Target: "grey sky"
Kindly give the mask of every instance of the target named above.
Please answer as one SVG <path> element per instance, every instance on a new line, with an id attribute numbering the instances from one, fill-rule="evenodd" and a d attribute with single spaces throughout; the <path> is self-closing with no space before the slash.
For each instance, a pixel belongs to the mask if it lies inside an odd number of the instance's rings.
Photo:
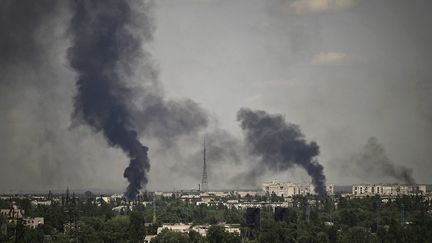
<path id="1" fill-rule="evenodd" d="M 153 44 L 145 47 L 153 56 L 166 97 L 174 99 L 189 98 L 201 105 L 212 117 L 211 125 L 199 134 L 214 133 L 222 138 L 222 128 L 230 133 L 227 144 L 235 144 L 242 139 L 242 133 L 236 120 L 236 112 L 242 107 L 265 110 L 271 113 L 283 113 L 288 121 L 299 125 L 307 139 L 316 141 L 320 145 L 321 161 L 329 183 L 346 184 L 364 181 L 355 172 L 351 174 L 344 169 L 352 156 L 362 150 L 369 137 L 376 137 L 385 150 L 388 158 L 396 164 L 413 169 L 413 177 L 420 183 L 430 183 L 432 140 L 432 72 L 431 68 L 432 18 L 428 12 L 432 5 L 430 1 L 370 0 L 158 0 L 153 9 L 155 30 Z M 100 135 L 93 135 L 87 127 L 70 128 L 71 105 L 74 92 L 74 74 L 65 60 L 65 53 L 70 43 L 65 31 L 70 15 L 65 6 L 59 6 L 52 18 L 42 19 L 43 25 L 34 28 L 34 34 L 30 34 L 41 46 L 41 59 L 34 63 L 1 58 L 0 96 L 0 138 L 0 192 L 57 188 L 97 188 L 122 190 L 126 184 L 122 176 L 127 159 L 118 151 L 107 146 Z M 149 189 L 176 189 L 198 187 L 201 170 L 201 136 L 180 137 L 176 146 L 167 148 L 157 138 L 141 137 L 150 148 L 151 167 Z M 209 187 L 241 187 L 228 179 L 242 173 L 247 164 L 220 155 L 217 161 L 209 161 Z M 306 174 L 299 168 L 282 174 L 266 173 L 262 180 L 277 179 L 308 181 Z M 2 12 L 1 20 L 6 26 L 19 27 L 5 23 L 12 17 Z M 394 179 L 383 176 L 381 180 L 390 181 Z"/>

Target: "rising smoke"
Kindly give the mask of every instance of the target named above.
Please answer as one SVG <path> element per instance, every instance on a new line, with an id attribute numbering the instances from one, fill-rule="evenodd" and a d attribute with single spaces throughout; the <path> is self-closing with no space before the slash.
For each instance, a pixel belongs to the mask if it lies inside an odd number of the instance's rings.
<path id="1" fill-rule="evenodd" d="M 241 108 L 237 114 L 237 118 L 241 126 L 245 133 L 246 141 L 248 147 L 253 154 L 261 157 L 260 164 L 261 168 L 256 168 L 256 170 L 262 170 L 264 167 L 274 171 L 284 171 L 296 165 L 304 168 L 311 178 L 316 192 L 321 195 L 325 193 L 325 177 L 323 173 L 323 167 L 315 158 L 319 153 L 319 146 L 314 142 L 308 143 L 297 125 L 287 123 L 282 115 L 276 114 L 268 114 L 267 112 L 259 110 L 253 111 L 247 108 Z"/>
<path id="2" fill-rule="evenodd" d="M 147 35 L 137 35 L 130 30 L 134 23 L 133 11 L 127 2 L 114 0 L 104 1 L 100 0 L 90 1 L 78 0 L 75 4 L 75 12 L 71 21 L 70 30 L 73 35 L 72 45 L 67 52 L 71 67 L 79 74 L 76 84 L 78 90 L 74 105 L 75 111 L 73 115 L 76 122 L 88 124 L 97 132 L 102 132 L 110 145 L 121 148 L 130 158 L 130 163 L 124 172 L 124 176 L 130 182 L 125 195 L 130 199 L 135 199 L 141 187 L 147 183 L 147 176 L 150 166 L 147 154 L 148 148 L 140 143 L 136 129 L 133 125 L 131 110 L 131 102 L 132 88 L 127 86 L 128 72 L 133 69 L 139 57 L 145 54 L 141 49 L 141 42 L 151 38 Z"/>
<path id="3" fill-rule="evenodd" d="M 148 137 L 156 138 L 165 147 L 173 147 L 179 137 L 192 134 L 196 136 L 198 131 L 208 126 L 208 116 L 207 112 L 192 100 L 188 99 L 176 100 L 165 100 L 161 95 L 148 94 L 139 96 L 143 101 L 134 113 L 134 120 L 136 121 L 136 125 L 140 133 Z"/>
<path id="4" fill-rule="evenodd" d="M 68 37 L 74 36 L 73 46 L 68 57 L 74 57 L 76 63 L 71 65 L 77 71 L 79 80 L 91 78 L 86 66 L 102 64 L 94 70 L 112 78 L 119 78 L 116 82 L 120 89 L 109 86 L 107 92 L 121 104 L 128 114 L 124 117 L 129 130 L 136 130 L 138 135 L 161 140 L 166 145 L 178 144 L 179 153 L 185 154 L 185 147 L 192 148 L 201 147 L 202 136 L 196 139 L 200 142 L 177 140 L 181 136 L 196 133 L 207 126 L 206 112 L 191 100 L 169 101 L 160 89 L 157 73 L 144 47 L 152 39 L 153 23 L 148 16 L 151 5 L 144 4 L 139 8 L 130 8 L 126 11 L 118 6 L 141 5 L 136 1 L 81 1 L 77 2 L 72 10 L 64 7 L 71 1 L 43 0 L 1 0 L 0 5 L 0 94 L 1 100 L 0 133 L 3 138 L 0 142 L 1 188 L 15 187 L 24 189 L 33 186 L 40 189 L 54 186 L 65 187 L 72 184 L 76 187 L 86 187 L 95 182 L 98 187 L 103 185 L 118 186 L 120 181 L 107 179 L 106 172 L 115 170 L 111 160 L 119 160 L 116 150 L 103 147 L 99 144 L 100 136 L 89 134 L 86 127 L 68 131 L 71 109 L 71 96 L 77 95 L 77 101 L 82 98 L 80 94 L 72 94 L 74 74 L 64 63 L 65 49 L 70 45 Z M 359 15 L 380 38 L 376 45 L 359 47 L 364 53 L 381 65 L 379 69 L 354 69 L 363 71 L 352 73 L 353 80 L 339 80 L 330 72 L 322 77 L 337 82 L 330 85 L 322 81 L 322 101 L 332 104 L 328 110 L 318 107 L 319 112 L 333 112 L 336 103 L 337 110 L 347 114 L 359 104 L 358 99 L 347 99 L 346 94 L 353 90 L 365 89 L 369 95 L 362 107 L 361 120 L 378 107 L 388 110 L 392 130 L 380 129 L 382 136 L 389 136 L 395 139 L 398 135 L 384 133 L 409 124 L 411 129 L 405 129 L 407 142 L 395 147 L 393 157 L 408 161 L 429 161 L 430 143 L 430 78 L 428 64 L 430 32 L 416 28 L 429 19 L 427 3 L 407 6 L 398 1 L 389 13 L 387 4 L 381 3 L 358 9 Z M 299 21 L 297 16 L 287 15 L 278 4 L 269 4 L 275 6 L 270 15 L 285 20 L 273 22 L 267 33 L 271 43 L 279 43 L 281 33 L 290 39 L 287 43 L 292 47 L 291 56 L 283 66 L 307 60 L 319 46 L 314 37 L 318 32 L 311 22 Z M 380 176 L 394 175 L 402 181 L 412 181 L 411 170 L 394 164 L 389 158 L 377 159 L 386 163 L 364 162 L 364 150 L 352 157 L 351 166 L 357 166 L 353 173 L 363 177 L 376 174 Z M 224 143 L 211 145 L 209 137 L 209 157 L 215 157 L 209 162 L 230 160 L 237 161 L 236 149 Z M 107 37 L 117 40 L 118 45 L 109 47 L 102 41 L 90 48 L 98 40 L 90 40 L 110 30 L 115 34 Z M 356 79 L 375 80 L 375 70 L 394 70 L 373 86 Z M 75 111 L 75 122 L 88 123 L 89 118 L 80 113 L 93 114 L 89 107 L 81 107 Z M 101 110 L 99 118 L 91 118 L 98 132 L 106 128 L 98 122 L 107 120 L 100 117 L 110 115 Z M 347 125 L 335 116 L 329 116 L 328 122 L 338 128 Z M 173 163 L 184 163 L 184 171 L 189 170 L 187 156 L 179 158 L 174 155 Z M 132 72 L 143 72 L 145 78 L 132 85 Z M 70 29 L 70 36 L 63 36 L 69 21 L 70 14 L 74 15 L 74 24 Z M 157 147 L 146 141 L 151 147 L 152 162 L 158 160 Z M 128 34 L 139 40 L 140 45 L 134 47 L 128 44 Z M 406 37 L 400 36 L 401 28 L 408 31 L 412 45 L 406 45 Z M 197 148 L 197 156 L 198 178 L 201 170 L 201 149 Z M 411 66 L 402 61 L 407 53 L 413 54 Z M 261 75 L 261 69 L 251 66 L 252 75 Z M 349 92 L 342 92 L 331 99 L 336 87 Z M 20 171 L 24 176 L 16 178 L 8 171 Z M 385 120 L 374 125 L 388 127 L 390 123 Z M 306 108 L 315 109 L 314 103 L 304 102 Z M 377 48 L 388 54 L 375 56 Z M 105 53 L 108 60 L 99 61 L 100 54 Z M 402 21 L 393 21 L 396 16 L 406 16 Z M 251 177 L 260 177 L 260 171 L 255 170 Z M 360 120 L 356 117 L 346 124 L 354 124 Z M 370 70 L 371 76 L 363 77 L 364 71 Z M 390 29 L 395 31 L 382 33 L 381 29 Z M 401 99 L 393 97 L 404 97 L 402 106 L 398 103 Z M 115 67 L 112 71 L 106 64 L 111 63 Z M 158 186 L 164 184 L 166 180 L 158 180 Z M 344 136 L 335 135 L 333 142 Z M 353 34 L 368 38 L 354 30 Z M 119 54 L 117 60 L 112 56 L 113 52 Z M 354 98 L 365 100 L 364 94 Z M 267 59 L 279 60 L 270 54 Z M 80 52 L 77 47 L 89 47 Z M 145 68 L 135 68 L 145 62 Z M 100 28 L 96 28 L 97 22 L 102 22 Z M 418 80 L 418 82 L 406 82 L 406 80 Z M 394 58 L 381 58 L 389 55 Z M 395 11 L 400 14 L 388 14 Z"/>
<path id="5" fill-rule="evenodd" d="M 51 187 L 65 187 L 71 181 L 75 181 L 74 186 L 81 186 L 88 182 L 82 183 L 87 171 L 83 172 L 85 166 L 82 162 L 86 156 L 81 156 L 77 151 L 86 154 L 79 142 L 84 140 L 76 133 L 72 133 L 67 129 L 70 118 L 70 98 L 73 87 L 70 79 L 72 72 L 64 68 L 63 54 L 67 48 L 64 23 L 68 21 L 70 16 L 66 2 L 53 0 L 30 1 L 26 0 L 5 0 L 0 2 L 0 109 L 2 113 L 0 117 L 0 134 L 2 138 L 0 142 L 0 190 L 31 190 Z M 18 177 L 10 172 L 14 168 L 25 176 Z"/>
<path id="6" fill-rule="evenodd" d="M 78 124 L 84 123 L 93 128 L 95 132 L 102 132 L 110 145 L 121 148 L 130 158 L 130 163 L 124 172 L 124 176 L 130 182 L 125 195 L 130 199 L 134 199 L 142 187 L 148 183 L 147 173 L 150 168 L 150 162 L 148 156 L 148 147 L 142 145 L 138 139 L 139 133 L 147 136 L 156 138 L 166 145 L 172 144 L 178 136 L 194 133 L 200 129 L 207 126 L 208 121 L 206 112 L 196 103 L 188 99 L 178 101 L 166 100 L 160 87 L 157 72 L 152 64 L 150 54 L 142 48 L 142 44 L 152 40 L 153 27 L 150 12 L 151 2 L 104 0 L 87 1 L 79 0 L 74 6 L 74 15 L 71 21 L 70 29 L 73 36 L 72 46 L 69 50 L 68 57 L 71 65 L 78 74 L 77 86 L 78 92 L 75 98 L 73 117 Z M 144 72 L 143 78 L 134 86 L 133 74 L 137 67 L 143 68 Z"/>
<path id="7" fill-rule="evenodd" d="M 198 136 L 200 131 L 209 126 L 209 114 L 191 99 L 169 100 L 165 97 L 150 55 L 144 47 L 151 41 L 154 28 L 151 16 L 152 2 L 129 0 L 96 0 L 90 1 L 78 0 L 72 1 L 71 18 L 68 28 L 71 46 L 66 52 L 70 67 L 76 72 L 76 92 L 73 104 L 73 126 L 86 124 L 95 132 L 103 134 L 109 145 L 123 150 L 130 159 L 130 163 L 124 172 L 124 176 L 130 182 L 125 195 L 130 199 L 134 199 L 141 188 L 147 184 L 148 180 L 147 174 L 150 168 L 148 148 L 140 143 L 139 136 L 157 139 L 172 152 L 178 149 L 184 160 L 190 162 L 181 147 L 180 137 L 187 135 Z M 2 54 L 0 58 L 0 70 L 2 74 L 2 85 L 12 85 L 5 76 L 5 68 L 15 67 L 17 63 L 26 65 L 26 70 L 30 73 L 30 66 L 36 69 L 43 64 L 57 61 L 46 55 L 51 39 L 68 43 L 45 29 L 47 22 L 63 23 L 69 20 L 67 14 L 61 22 L 55 19 L 64 13 L 58 10 L 66 4 L 51 0 L 41 0 L 36 4 L 32 1 L 3 1 L 1 14 L 2 37 L 0 43 Z M 246 156 L 243 143 L 221 128 L 216 128 L 206 133 L 209 163 L 218 163 L 219 171 L 215 168 L 217 172 L 230 170 L 236 165 L 242 168 Z M 56 134 L 52 123 L 45 127 L 50 139 L 40 138 L 43 143 L 49 142 L 49 153 L 37 148 L 43 161 L 49 161 L 48 166 L 39 169 L 44 173 L 53 175 L 43 177 L 52 178 L 54 185 L 61 175 L 57 173 L 59 160 L 63 160 L 72 167 L 81 159 L 80 149 L 73 150 L 67 142 L 62 148 L 60 142 L 69 139 L 64 135 L 71 130 Z M 55 69 L 48 65 L 42 72 L 35 72 L 35 81 L 17 76 L 24 87 L 34 86 L 38 88 L 38 92 L 45 95 L 55 89 L 59 79 L 55 76 L 47 78 L 50 74 L 49 70 L 59 70 L 60 63 Z M 43 119 L 52 120 L 58 113 L 50 113 L 49 110 L 69 112 L 70 105 L 67 101 L 59 108 L 53 105 L 50 98 L 46 96 L 46 103 L 55 109 L 40 107 L 45 111 Z M 202 154 L 200 146 L 192 155 L 201 171 Z M 55 102 L 67 100 L 70 94 L 60 90 Z M 65 120 L 58 120 L 59 124 L 67 127 Z M 64 52 L 58 52 L 56 58 L 60 59 Z M 67 157 L 66 152 L 74 154 Z M 257 177 L 260 173 L 251 173 Z M 78 134 L 75 140 L 80 141 Z M 67 169 L 69 175 L 72 169 Z M 138 71 L 140 76 L 136 78 Z"/>
<path id="8" fill-rule="evenodd" d="M 414 184 L 415 181 L 412 175 L 413 171 L 410 169 L 404 166 L 395 165 L 393 161 L 389 159 L 386 153 L 384 148 L 378 141 L 376 137 L 370 137 L 360 152 L 353 154 L 351 157 L 349 165 L 351 165 L 351 170 L 353 173 L 361 178 L 367 178 L 371 176 L 375 178 L 389 177 L 408 184 Z"/>

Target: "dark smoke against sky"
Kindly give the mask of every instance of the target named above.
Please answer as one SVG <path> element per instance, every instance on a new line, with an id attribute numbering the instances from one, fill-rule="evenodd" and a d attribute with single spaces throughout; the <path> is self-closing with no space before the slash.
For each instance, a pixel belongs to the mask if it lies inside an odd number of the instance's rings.
<path id="1" fill-rule="evenodd" d="M 295 125 L 287 123 L 282 115 L 278 114 L 269 114 L 264 111 L 253 111 L 247 108 L 243 108 L 239 110 L 237 117 L 241 127 L 245 131 L 246 142 L 250 149 L 251 153 L 261 157 L 261 162 L 260 167 L 252 169 L 257 172 L 262 171 L 264 167 L 274 171 L 285 171 L 296 165 L 305 169 L 311 178 L 316 192 L 321 195 L 325 193 L 325 176 L 323 170 L 323 166 L 315 159 L 319 154 L 319 146 L 314 142 L 307 142 L 299 127 Z"/>
<path id="2" fill-rule="evenodd" d="M 148 147 L 142 145 L 139 140 L 139 132 L 143 134 L 145 138 L 152 137 L 160 141 L 163 146 L 172 146 L 178 136 L 194 133 L 200 129 L 207 126 L 207 114 L 198 104 L 186 98 L 178 101 L 165 100 L 162 89 L 159 84 L 157 72 L 153 66 L 149 53 L 142 48 L 143 44 L 152 40 L 153 27 L 150 12 L 151 2 L 129 1 L 97 1 L 77 1 L 73 9 L 74 15 L 71 21 L 70 31 L 73 36 L 72 46 L 68 51 L 68 57 L 73 68 L 78 74 L 77 86 L 78 90 L 74 105 L 75 109 L 74 116 L 76 122 L 88 124 L 97 132 L 102 132 L 110 145 L 121 148 L 130 158 L 130 163 L 124 172 L 124 176 L 130 182 L 126 194 L 129 199 L 134 199 L 142 187 L 147 185 L 148 181 L 147 174 L 150 168 L 150 162 L 148 156 Z M 134 71 L 142 68 L 141 86 L 133 86 Z M 144 59 L 145 65 L 139 65 Z"/>
<path id="3" fill-rule="evenodd" d="M 145 54 L 141 51 L 141 42 L 150 36 L 137 36 L 130 28 L 134 21 L 133 11 L 130 5 L 125 1 L 109 0 L 111 1 L 100 0 L 88 1 L 82 0 L 75 3 L 75 13 L 71 21 L 70 31 L 73 36 L 72 45 L 68 52 L 68 57 L 72 67 L 78 74 L 77 86 L 78 92 L 75 97 L 74 108 L 75 106 L 74 117 L 75 121 L 87 124 L 93 128 L 95 132 L 102 132 L 110 145 L 121 148 L 130 158 L 130 163 L 124 172 L 124 176 L 130 182 L 126 193 L 127 199 L 135 199 L 140 189 L 148 183 L 147 174 L 150 168 L 150 162 L 148 156 L 148 148 L 140 143 L 136 129 L 133 125 L 131 110 L 132 87 L 127 86 L 128 75 L 130 71 L 135 69 L 136 60 Z"/>
<path id="4" fill-rule="evenodd" d="M 402 0 L 367 1 L 353 1 L 344 8 L 335 10 L 330 6 L 314 11 L 297 13 L 290 8 L 291 0 L 265 1 L 256 0 L 244 1 L 186 1 L 179 3 L 167 0 L 160 0 L 156 11 L 157 27 L 155 34 L 155 55 L 163 70 L 161 77 L 165 82 L 169 96 L 189 96 L 218 115 L 222 127 L 240 137 L 237 124 L 233 120 L 239 107 L 249 107 L 286 114 L 293 123 L 301 125 L 303 131 L 320 145 L 320 161 L 323 165 L 329 182 L 339 184 L 360 183 L 363 179 L 350 176 L 342 167 L 349 157 L 359 149 L 371 135 L 378 137 L 395 164 L 413 168 L 416 181 L 429 182 L 431 168 L 432 132 L 431 99 L 432 75 L 429 61 L 432 56 L 432 49 L 426 43 L 432 42 L 432 30 L 424 24 L 432 22 L 432 16 L 427 11 L 431 6 L 432 2 L 425 0 L 406 1 Z M 263 178 L 269 179 L 273 176 L 269 174 Z M 304 0 L 304 6 L 311 1 Z"/>
<path id="5" fill-rule="evenodd" d="M 7 109 L 4 118 L 9 127 L 1 127 L 2 136 L 16 138 L 2 147 L 7 149 L 1 156 L 4 171 L 9 171 L 15 162 L 15 168 L 30 174 L 44 187 L 49 186 L 57 189 L 71 185 L 81 188 L 89 186 L 76 182 L 91 179 L 102 188 L 120 188 L 109 183 L 96 183 L 108 173 L 112 173 L 113 163 L 97 165 L 99 161 L 120 160 L 117 154 L 103 150 L 98 141 L 99 137 L 90 134 L 78 124 L 88 124 L 95 133 L 101 131 L 111 146 L 120 147 L 131 159 L 131 163 L 124 173 L 130 183 L 126 196 L 133 198 L 139 188 L 147 183 L 146 173 L 149 168 L 147 148 L 139 143 L 138 134 L 160 141 L 156 145 L 172 147 L 178 137 L 194 134 L 208 124 L 208 114 L 196 103 L 189 99 L 166 99 L 150 54 L 141 46 L 151 40 L 154 28 L 151 14 L 154 4 L 150 1 L 69 1 L 61 3 L 50 0 L 35 3 L 31 1 L 2 1 L 2 30 L 6 30 L 0 41 L 2 51 L 1 62 L 3 104 Z M 22 122 L 15 123 L 9 122 L 22 113 L 30 114 L 29 110 L 40 111 L 29 122 L 28 127 L 19 126 Z M 4 190 L 22 190 L 35 189 L 24 181 Z M 77 93 L 73 92 L 74 74 L 64 67 L 72 67 L 78 76 Z M 24 92 L 22 102 L 17 102 L 13 96 Z M 66 119 L 68 113 L 73 113 L 72 129 L 69 129 L 71 122 Z M 72 96 L 74 96 L 74 110 L 70 111 Z M 53 32 L 53 27 L 63 28 Z M 67 55 L 68 63 L 62 60 Z M 19 148 L 26 150 L 24 154 Z"/>
<path id="6" fill-rule="evenodd" d="M 426 183 L 430 181 L 432 140 L 431 71 L 430 67 L 432 32 L 426 23 L 432 22 L 429 12 L 432 2 L 425 0 L 352 1 L 343 8 L 334 9 L 331 5 L 312 11 L 307 10 L 309 0 L 238 0 L 234 1 L 158 0 L 147 8 L 134 8 L 134 18 L 140 18 L 142 12 L 154 14 L 154 21 L 146 24 L 137 19 L 130 28 L 138 37 L 153 34 L 154 41 L 143 43 L 145 55 L 136 63 L 137 69 L 121 74 L 128 78 L 127 87 L 134 87 L 132 97 L 133 125 L 143 142 L 150 147 L 149 156 L 154 162 L 149 173 L 149 189 L 195 188 L 200 179 L 202 160 L 200 155 L 203 133 L 213 133 L 214 121 L 238 142 L 242 133 L 234 119 L 239 107 L 250 107 L 288 115 L 291 123 L 300 124 L 303 132 L 320 145 L 319 161 L 324 165 L 329 183 L 344 184 L 363 182 L 365 178 L 351 177 L 342 167 L 370 136 L 377 136 L 387 155 L 397 166 L 412 167 L 416 181 Z M 65 57 L 73 35 L 66 34 L 73 12 L 68 1 L 42 0 L 0 0 L 0 138 L 0 191 L 37 190 L 73 188 L 112 188 L 123 190 L 128 182 L 121 176 L 128 161 L 120 149 L 110 148 L 101 134 L 92 132 L 87 126 L 71 127 L 70 114 L 74 112 L 73 98 L 76 94 L 76 74 Z M 231 179 L 251 167 L 248 159 L 227 151 L 226 155 L 216 152 L 214 161 L 209 161 L 210 187 L 230 188 L 234 183 L 217 179 L 222 173 Z M 296 180 L 299 169 L 288 170 L 281 179 Z M 282 174 L 267 172 L 256 181 L 274 179 Z M 159 110 L 161 119 L 147 115 Z M 224 144 L 215 144 L 217 152 L 225 148 Z M 176 176 L 176 180 L 166 180 L 167 173 Z M 23 176 L 17 177 L 11 171 L 20 171 Z M 292 2 L 301 2 L 293 8 Z M 149 57 L 153 54 L 156 65 Z"/>
<path id="7" fill-rule="evenodd" d="M 352 155 L 350 159 L 342 166 L 347 169 L 347 174 L 352 174 L 364 180 L 373 180 L 370 182 L 382 182 L 383 178 L 389 180 L 388 182 L 396 181 L 408 184 L 414 184 L 415 181 L 412 175 L 413 170 L 401 165 L 397 165 L 388 157 L 384 148 L 375 137 L 370 137 L 367 142 L 360 151 Z"/>

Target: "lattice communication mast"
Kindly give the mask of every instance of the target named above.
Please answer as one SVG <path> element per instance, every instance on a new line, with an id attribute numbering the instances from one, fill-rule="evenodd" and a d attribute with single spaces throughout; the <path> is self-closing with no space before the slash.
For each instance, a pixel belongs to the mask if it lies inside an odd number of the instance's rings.
<path id="1" fill-rule="evenodd" d="M 206 192 L 208 191 L 208 181 L 207 174 L 206 157 L 206 143 L 204 138 L 203 149 L 203 169 L 201 185 L 201 191 Z"/>

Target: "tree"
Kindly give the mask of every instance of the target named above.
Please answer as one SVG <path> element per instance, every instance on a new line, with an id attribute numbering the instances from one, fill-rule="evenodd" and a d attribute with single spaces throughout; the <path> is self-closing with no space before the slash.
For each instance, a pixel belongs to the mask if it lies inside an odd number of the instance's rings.
<path id="1" fill-rule="evenodd" d="M 129 237 L 128 230 L 130 225 L 128 216 L 117 216 L 105 222 L 102 229 L 102 238 L 104 242 L 108 243 L 125 242 L 127 241 Z"/>
<path id="2" fill-rule="evenodd" d="M 130 215 L 130 227 L 129 231 L 130 239 L 133 242 L 140 242 L 144 239 L 145 235 L 145 226 L 144 215 L 142 212 L 138 211 L 133 211 Z"/>
<path id="3" fill-rule="evenodd" d="M 189 239 L 188 235 L 179 232 L 175 232 L 167 229 L 163 229 L 156 237 L 152 239 L 151 243 L 189 243 Z"/>
<path id="4" fill-rule="evenodd" d="M 5 240 L 7 237 L 7 219 L 1 215 L 0 216 L 0 242 L 5 241 Z"/>
<path id="5" fill-rule="evenodd" d="M 270 197 L 270 201 L 273 202 L 282 202 L 284 201 L 283 197 L 281 197 L 277 196 L 275 192 L 272 192 L 271 196 Z"/>
<path id="6" fill-rule="evenodd" d="M 25 198 L 25 199 L 18 200 L 17 205 L 18 203 L 18 206 L 25 212 L 23 213 L 27 215 L 31 214 L 31 211 L 32 207 L 30 199 Z"/>
<path id="7" fill-rule="evenodd" d="M 190 230 L 189 233 L 189 242 L 192 243 L 205 243 L 206 241 L 206 239 L 197 232 L 193 230 Z"/>
<path id="8" fill-rule="evenodd" d="M 35 229 L 24 228 L 24 233 L 23 242 L 34 243 L 43 243 L 44 241 L 44 234 L 43 230 L 39 227 Z"/>
<path id="9" fill-rule="evenodd" d="M 24 234 L 25 228 L 23 224 L 22 220 L 18 220 L 15 227 L 15 242 L 20 243 L 18 242 L 23 242 L 24 240 Z"/>
<path id="10" fill-rule="evenodd" d="M 68 236 L 62 233 L 57 233 L 53 235 L 52 234 L 51 241 L 48 242 L 63 243 L 70 243 L 70 240 Z"/>
<path id="11" fill-rule="evenodd" d="M 330 242 L 329 239 L 329 235 L 328 237 L 327 233 L 323 232 L 319 232 L 317 235 L 317 241 L 320 243 L 326 243 Z"/>
<path id="12" fill-rule="evenodd" d="M 213 225 L 211 226 L 210 226 L 207 232 L 207 238 L 210 243 L 220 243 L 224 242 L 224 240 L 225 230 L 223 226 L 217 225 Z"/>
<path id="13" fill-rule="evenodd" d="M 286 224 L 288 223 L 282 221 L 278 222 L 276 222 L 272 220 L 265 220 L 262 222 L 262 226 L 259 238 L 260 242 L 270 242 L 279 243 L 292 242 L 296 242 L 296 226 L 292 224 Z"/>
<path id="14" fill-rule="evenodd" d="M 90 224 L 82 223 L 81 222 L 79 231 L 78 236 L 79 241 L 83 243 L 87 243 L 102 242 L 101 238 L 100 240 L 100 235 L 98 235 L 96 231 Z"/>
<path id="15" fill-rule="evenodd" d="M 366 228 L 358 226 L 354 226 L 356 227 L 349 228 L 346 232 L 343 233 L 342 238 L 339 242 L 346 243 L 358 243 L 375 242 L 376 240 L 366 229 Z"/>
<path id="16" fill-rule="evenodd" d="M 210 243 L 240 243 L 241 239 L 239 235 L 226 232 L 224 226 L 218 225 L 214 225 L 210 226 L 207 232 L 207 238 L 209 242 Z"/>

